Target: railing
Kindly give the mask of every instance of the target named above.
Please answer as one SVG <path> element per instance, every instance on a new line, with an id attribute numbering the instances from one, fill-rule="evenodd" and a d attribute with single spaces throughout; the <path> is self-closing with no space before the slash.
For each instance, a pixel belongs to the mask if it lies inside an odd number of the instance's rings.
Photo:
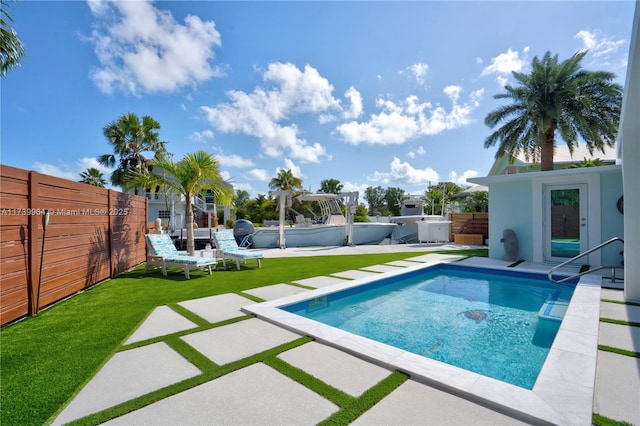
<path id="1" fill-rule="evenodd" d="M 193 205 L 197 208 L 203 212 L 208 213 L 210 212 L 215 213 L 216 209 L 215 208 L 216 204 L 214 203 L 208 203 L 202 196 L 198 194 L 193 197 Z"/>
<path id="2" fill-rule="evenodd" d="M 616 277 L 615 273 L 616 269 L 622 269 L 622 266 L 615 265 L 613 266 L 599 266 L 592 269 L 591 268 L 587 270 L 559 280 L 553 279 L 553 272 L 558 269 L 578 259 L 588 255 L 595 251 L 599 250 L 608 245 L 614 242 L 619 241 L 624 244 L 624 240 L 619 237 L 615 237 L 602 243 L 570 259 L 555 266 L 549 271 L 548 276 L 549 280 L 557 284 L 562 283 L 575 278 L 604 269 L 611 269 L 611 281 L 612 283 L 616 281 Z"/>

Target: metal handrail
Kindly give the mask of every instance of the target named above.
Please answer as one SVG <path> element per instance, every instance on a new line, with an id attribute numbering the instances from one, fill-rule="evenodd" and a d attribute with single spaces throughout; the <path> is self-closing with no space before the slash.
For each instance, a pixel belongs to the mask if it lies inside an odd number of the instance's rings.
<path id="1" fill-rule="evenodd" d="M 570 259 L 555 266 L 549 271 L 548 276 L 549 280 L 557 284 L 597 271 L 610 268 L 612 272 L 611 282 L 615 282 L 615 269 L 622 269 L 622 267 L 617 265 L 611 266 L 601 266 L 578 273 L 560 280 L 555 280 L 553 277 L 553 272 L 559 268 L 564 266 L 572 262 L 606 246 L 614 242 L 619 241 L 624 244 L 624 240 L 619 237 L 614 237 Z"/>

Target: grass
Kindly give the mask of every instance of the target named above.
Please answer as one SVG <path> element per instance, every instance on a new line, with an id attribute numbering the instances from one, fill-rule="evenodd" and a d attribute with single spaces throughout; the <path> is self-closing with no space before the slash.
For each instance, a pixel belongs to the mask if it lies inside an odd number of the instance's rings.
<path id="1" fill-rule="evenodd" d="M 193 272 L 191 280 L 185 280 L 183 274 L 174 269 L 165 279 L 159 272 L 142 273 L 140 267 L 60 303 L 32 317 L 0 329 L 1 366 L 0 419 L 1 425 L 40 425 L 52 420 L 65 404 L 100 368 L 116 352 L 122 349 L 121 345 L 155 307 L 167 304 L 178 311 L 175 304 L 182 301 L 226 293 L 234 293 L 253 288 L 334 273 L 415 256 L 419 253 L 394 253 L 389 254 L 311 257 L 263 260 L 263 269 L 245 268 L 241 271 L 217 272 L 210 276 L 203 272 Z M 180 340 L 174 336 L 166 339 L 174 348 L 202 368 L 204 373 L 193 382 L 181 383 L 114 408 L 78 423 L 94 424 L 166 395 L 178 392 L 185 386 L 190 387 L 199 380 L 208 380 L 254 362 L 269 362 L 278 352 L 267 352 L 245 360 L 240 364 L 215 366 L 180 345 Z M 394 374 L 393 379 L 372 388 L 373 395 L 364 395 L 358 400 L 341 401 L 341 395 L 333 396 L 342 402 L 339 418 L 351 418 L 374 400 L 380 389 L 392 389 L 402 378 Z M 487 256 L 487 249 L 456 252 L 463 255 Z M 292 373 L 298 380 L 309 380 L 296 373 Z"/>

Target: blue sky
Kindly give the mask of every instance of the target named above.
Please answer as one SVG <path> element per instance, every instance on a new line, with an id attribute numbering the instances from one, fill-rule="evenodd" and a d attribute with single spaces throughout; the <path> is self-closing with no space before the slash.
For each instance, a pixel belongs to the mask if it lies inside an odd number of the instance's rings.
<path id="1" fill-rule="evenodd" d="M 107 177 L 110 171 L 97 164 L 95 157 L 111 152 L 101 128 L 125 112 L 151 116 L 161 123 L 160 136 L 176 159 L 201 148 L 218 157 L 225 177 L 252 195 L 268 193 L 268 182 L 282 167 L 302 178 L 304 188 L 315 192 L 323 179 L 339 179 L 347 190 L 363 190 L 368 186 L 399 187 L 412 194 L 422 193 L 430 183 L 453 181 L 464 185 L 467 177 L 486 176 L 494 160 L 495 149 L 485 149 L 483 144 L 490 131 L 483 118 L 500 104 L 492 97 L 512 80 L 511 71 L 527 72 L 534 56 L 540 57 L 548 50 L 565 60 L 578 50 L 590 49 L 582 64 L 585 69 L 613 71 L 624 85 L 634 5 L 633 1 L 503 2 L 472 2 L 444 1 L 379 2 L 59 1 L 29 1 L 11 2 L 14 25 L 27 50 L 21 67 L 9 72 L 2 82 L 0 163 L 75 180 L 89 167 L 99 167 Z"/>

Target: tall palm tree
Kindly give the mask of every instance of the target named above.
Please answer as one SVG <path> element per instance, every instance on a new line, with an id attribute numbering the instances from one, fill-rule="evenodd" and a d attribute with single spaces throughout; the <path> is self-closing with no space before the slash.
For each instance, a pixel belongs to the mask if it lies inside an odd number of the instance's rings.
<path id="1" fill-rule="evenodd" d="M 80 182 L 100 187 L 105 187 L 106 183 L 107 183 L 103 176 L 102 172 L 97 169 L 92 167 L 87 169 L 86 171 L 80 173 L 81 178 Z"/>
<path id="2" fill-rule="evenodd" d="M 113 148 L 113 154 L 105 154 L 98 157 L 99 163 L 108 167 L 113 167 L 118 164 L 116 169 L 111 176 L 111 184 L 124 188 L 124 177 L 128 171 L 139 171 L 148 167 L 149 159 L 144 156 L 146 152 L 152 153 L 154 158 L 166 153 L 165 142 L 160 141 L 157 130 L 160 129 L 160 124 L 150 116 L 143 116 L 141 120 L 135 113 L 124 113 L 118 119 L 107 124 L 103 129 L 103 133 L 109 143 Z"/>
<path id="3" fill-rule="evenodd" d="M 582 69 L 580 63 L 588 51 L 583 51 L 562 62 L 548 52 L 540 59 L 533 57 L 531 74 L 512 72 L 519 85 L 515 87 L 509 85 L 505 86 L 506 92 L 494 96 L 495 99 L 512 99 L 512 104 L 499 107 L 487 115 L 485 122 L 491 129 L 501 122 L 505 123 L 488 137 L 484 142 L 485 149 L 498 144 L 496 159 L 506 154 L 515 157 L 522 151 L 527 159 L 540 160 L 541 170 L 552 170 L 556 133 L 565 141 L 571 153 L 580 142 L 584 142 L 591 153 L 597 149 L 604 152 L 605 146 L 614 146 L 619 123 L 622 98 L 622 86 L 611 82 L 616 77 L 613 73 L 602 71 L 587 71 Z"/>
<path id="4" fill-rule="evenodd" d="M 0 0 L 0 76 L 5 77 L 8 70 L 10 70 L 20 65 L 21 60 L 25 53 L 24 47 L 16 32 L 9 24 L 14 22 L 8 11 L 9 6 L 6 0 Z"/>
<path id="5" fill-rule="evenodd" d="M 127 185 L 131 187 L 153 187 L 160 186 L 183 196 L 186 202 L 185 213 L 187 232 L 187 252 L 192 256 L 195 250 L 192 201 L 194 196 L 206 190 L 210 190 L 217 202 L 223 205 L 230 205 L 234 195 L 231 183 L 223 179 L 220 174 L 218 160 L 205 151 L 200 150 L 192 153 L 187 153 L 180 161 L 176 162 L 169 156 L 161 156 L 147 162 L 155 169 L 152 174 L 145 168 L 127 172 L 125 179 Z"/>
<path id="6" fill-rule="evenodd" d="M 269 186 L 271 189 L 290 190 L 298 190 L 302 189 L 302 181 L 299 177 L 294 176 L 291 169 L 279 169 L 277 176 L 271 179 Z"/>

